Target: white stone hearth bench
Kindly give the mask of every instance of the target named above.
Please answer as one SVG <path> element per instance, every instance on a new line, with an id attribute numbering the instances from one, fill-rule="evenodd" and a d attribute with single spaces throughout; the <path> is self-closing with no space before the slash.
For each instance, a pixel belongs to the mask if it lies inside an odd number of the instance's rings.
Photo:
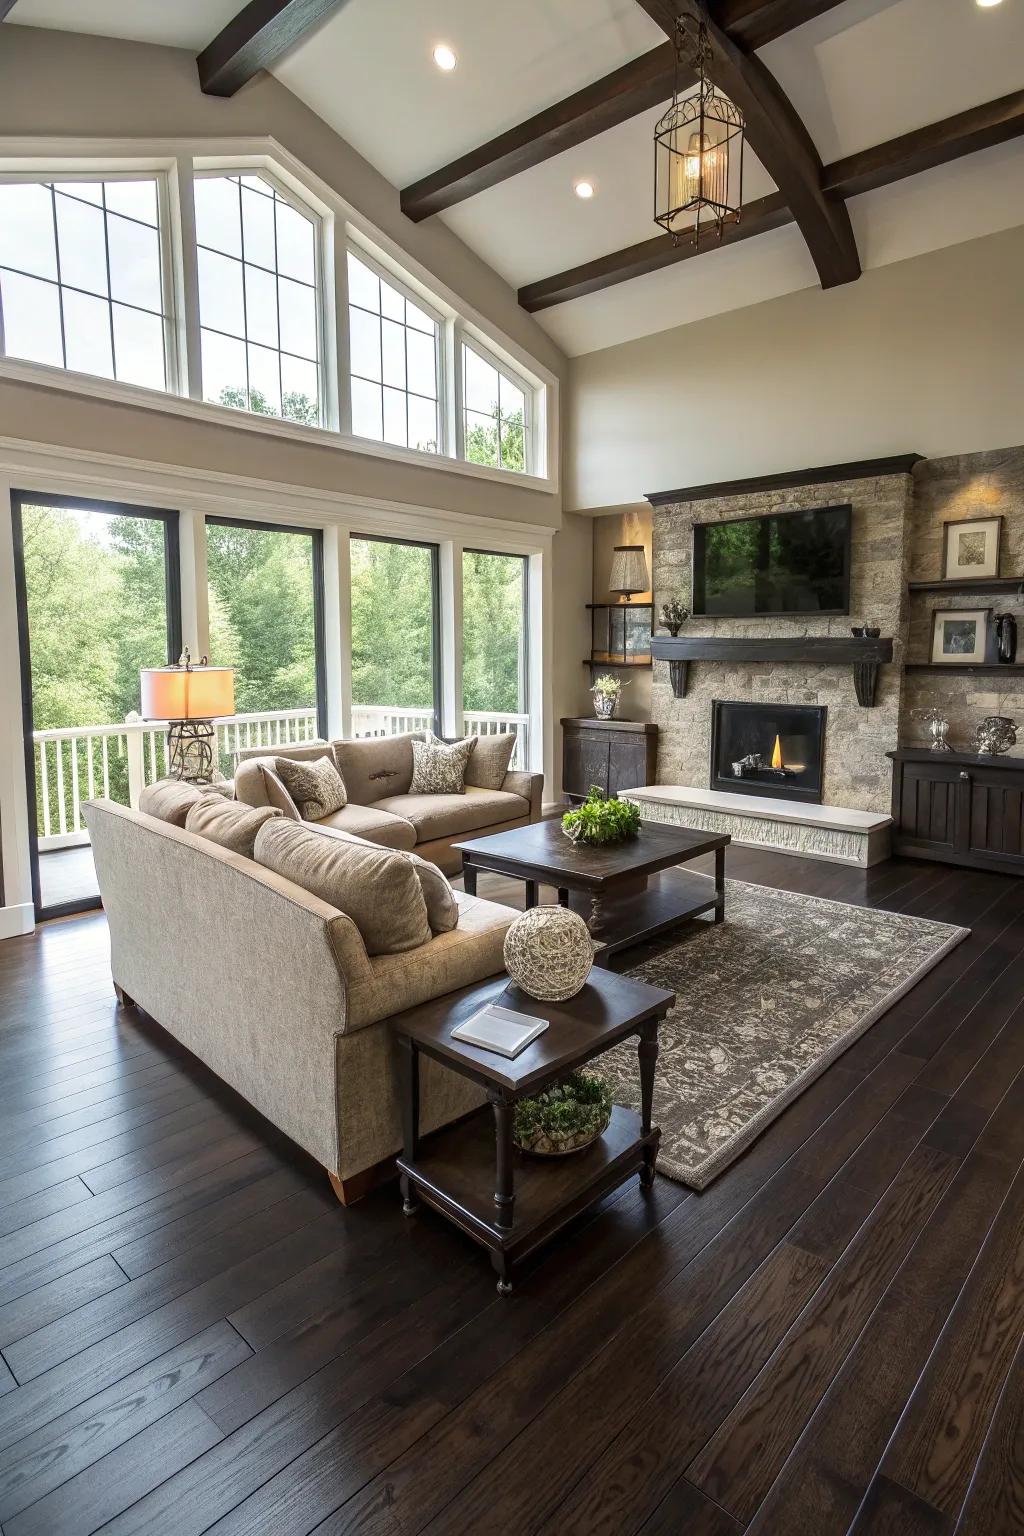
<path id="1" fill-rule="evenodd" d="M 728 832 L 737 844 L 761 847 L 775 851 L 866 868 L 889 858 L 892 817 L 874 812 L 802 803 L 781 799 L 728 793 L 688 786 L 660 785 L 621 790 L 621 798 L 637 803 L 644 820 L 716 832 Z"/>

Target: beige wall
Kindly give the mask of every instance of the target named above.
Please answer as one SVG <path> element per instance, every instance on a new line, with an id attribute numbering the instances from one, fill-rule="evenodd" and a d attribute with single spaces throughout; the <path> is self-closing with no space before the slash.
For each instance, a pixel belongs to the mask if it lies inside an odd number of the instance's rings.
<path id="1" fill-rule="evenodd" d="M 180 50 L 24 27 L 6 27 L 0 52 L 0 137 L 52 137 L 173 139 L 273 137 L 451 290 L 562 380 L 566 361 L 546 333 L 518 306 L 514 291 L 435 218 L 416 226 L 401 213 L 397 191 L 342 139 L 273 77 L 262 74 L 230 100 L 204 96 L 199 89 L 194 55 Z M 7 381 L 0 390 L 0 433 L 229 473 L 549 527 L 559 524 L 560 497 L 519 485 L 476 479 L 345 450 L 330 442 L 305 444 L 151 410 L 135 409 Z"/>
<path id="2" fill-rule="evenodd" d="M 809 466 L 915 451 L 930 457 L 981 450 L 1019 441 L 1024 375 L 1024 227 L 865 273 L 858 282 L 825 293 L 812 289 L 575 359 L 571 365 L 568 410 L 565 504 L 576 509 L 636 503 L 645 493 Z"/>

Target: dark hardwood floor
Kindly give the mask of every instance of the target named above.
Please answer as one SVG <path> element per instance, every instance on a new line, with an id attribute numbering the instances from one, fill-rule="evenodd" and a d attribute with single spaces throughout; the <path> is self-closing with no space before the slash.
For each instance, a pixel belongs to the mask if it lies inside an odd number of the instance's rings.
<path id="1" fill-rule="evenodd" d="M 429 1212 L 404 1221 L 394 1186 L 343 1210 L 319 1170 L 144 1016 L 114 1005 L 103 916 L 61 922 L 0 946 L 0 1519 L 4 1536 L 85 1536 L 90 1533 L 438 1536 L 499 1532 L 504 1536 L 735 1536 L 744 1529 L 770 1536 L 1001 1536 L 1024 1526 L 1024 880 L 896 861 L 869 872 L 733 849 L 730 876 L 971 926 L 973 934 L 858 1041 L 702 1196 L 660 1178 L 647 1198 L 635 1181 L 571 1228 L 525 1272 L 512 1299 L 498 1299 L 486 1255 Z M 521 887 L 482 874 L 479 893 L 521 902 Z"/>

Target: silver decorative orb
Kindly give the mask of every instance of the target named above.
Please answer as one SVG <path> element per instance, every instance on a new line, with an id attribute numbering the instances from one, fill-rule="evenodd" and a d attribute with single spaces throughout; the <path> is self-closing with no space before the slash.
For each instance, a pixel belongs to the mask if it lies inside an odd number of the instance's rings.
<path id="1" fill-rule="evenodd" d="M 541 1001 L 564 1001 L 577 994 L 584 985 L 592 967 L 595 948 L 586 924 L 578 914 L 560 906 L 539 906 L 526 911 L 510 925 L 504 943 L 504 962 L 510 978 L 530 996 Z"/>

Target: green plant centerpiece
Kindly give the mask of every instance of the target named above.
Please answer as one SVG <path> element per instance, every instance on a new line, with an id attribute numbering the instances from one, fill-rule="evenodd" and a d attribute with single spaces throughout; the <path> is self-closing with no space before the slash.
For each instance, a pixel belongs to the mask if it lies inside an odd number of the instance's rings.
<path id="1" fill-rule="evenodd" d="M 637 806 L 628 801 L 606 796 L 598 786 L 592 786 L 584 802 L 562 815 L 563 832 L 572 842 L 595 845 L 608 845 L 630 840 L 638 836 L 641 828 L 641 816 Z"/>
<path id="2" fill-rule="evenodd" d="M 523 1152 L 538 1156 L 560 1156 L 579 1151 L 597 1139 L 608 1126 L 612 1107 L 611 1089 L 605 1080 L 594 1072 L 576 1070 L 555 1086 L 536 1096 L 519 1101 L 514 1108 L 513 1140 L 516 1146 Z"/>

